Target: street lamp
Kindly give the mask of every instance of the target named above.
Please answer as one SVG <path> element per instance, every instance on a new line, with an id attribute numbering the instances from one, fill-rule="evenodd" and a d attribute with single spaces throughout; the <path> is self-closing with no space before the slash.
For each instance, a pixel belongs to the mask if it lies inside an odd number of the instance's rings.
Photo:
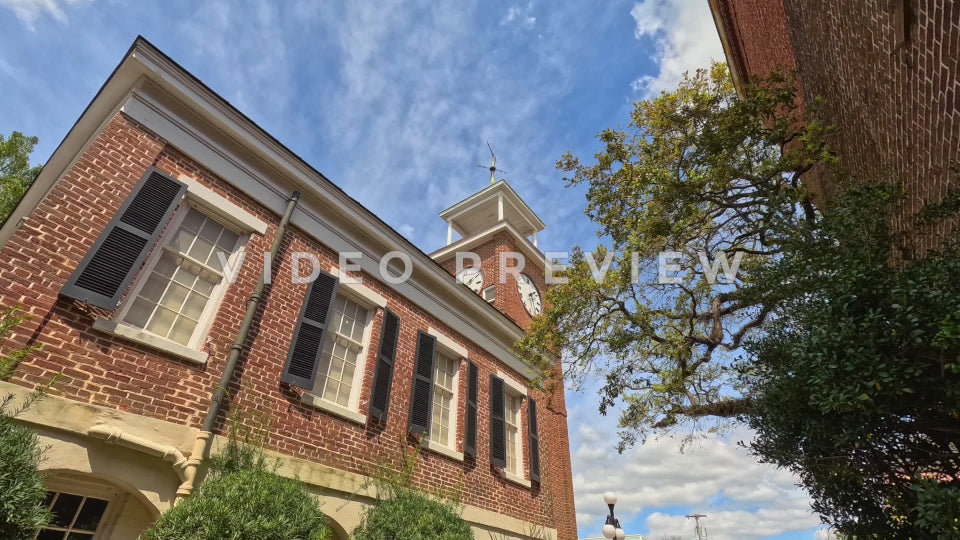
<path id="1" fill-rule="evenodd" d="M 619 522 L 615 517 L 614 512 L 614 507 L 617 501 L 617 493 L 610 491 L 604 494 L 604 500 L 608 507 L 610 512 L 607 517 L 606 522 L 603 528 L 603 536 L 610 540 L 624 540 L 626 535 Z"/>

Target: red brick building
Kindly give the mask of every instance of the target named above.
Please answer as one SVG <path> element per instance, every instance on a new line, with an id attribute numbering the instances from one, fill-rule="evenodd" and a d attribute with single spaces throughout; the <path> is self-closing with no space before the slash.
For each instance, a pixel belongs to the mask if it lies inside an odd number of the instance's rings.
<path id="1" fill-rule="evenodd" d="M 709 0 L 734 80 L 739 88 L 777 68 L 796 69 L 809 114 L 838 129 L 829 142 L 838 153 L 843 166 L 862 181 L 891 180 L 902 182 L 913 196 L 904 216 L 917 210 L 922 200 L 939 201 L 952 189 L 960 187 L 960 64 L 960 2 L 936 0 L 850 0 L 842 2 L 823 0 Z M 956 224 L 943 224 L 935 234 L 948 235 L 956 232 Z M 814 108 L 812 100 L 823 98 Z"/>
<path id="2" fill-rule="evenodd" d="M 443 217 L 463 238 L 428 256 L 150 44 L 139 38 L 62 142 L 0 233 L 0 306 L 21 305 L 32 317 L 4 346 L 41 345 L 0 389 L 22 395 L 58 376 L 55 386 L 21 418 L 41 432 L 57 521 L 41 538 L 130 539 L 201 481 L 205 461 L 235 418 L 264 418 L 268 455 L 279 459 L 279 473 L 301 479 L 317 497 L 339 540 L 345 540 L 377 493 L 371 477 L 382 465 L 399 465 L 408 454 L 419 454 L 415 483 L 434 492 L 458 493 L 477 538 L 577 538 L 563 389 L 550 394 L 527 387 L 535 371 L 515 358 L 511 348 L 539 307 L 547 262 L 535 243 L 544 225 L 513 189 L 502 180 L 445 211 Z M 462 250 L 478 254 L 457 282 L 455 253 Z M 80 511 L 96 517 L 92 526 L 72 519 Z M 514 263 L 504 252 L 523 253 L 525 268 Z"/>

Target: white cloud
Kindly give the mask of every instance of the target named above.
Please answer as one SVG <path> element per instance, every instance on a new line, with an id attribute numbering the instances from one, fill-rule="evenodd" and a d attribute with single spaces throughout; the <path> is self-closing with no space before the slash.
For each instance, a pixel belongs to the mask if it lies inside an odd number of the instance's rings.
<path id="1" fill-rule="evenodd" d="M 635 34 L 637 38 L 651 38 L 656 48 L 654 59 L 659 67 L 659 74 L 640 77 L 633 83 L 634 89 L 647 97 L 672 88 L 681 80 L 683 73 L 709 66 L 711 60 L 723 60 L 724 56 L 716 28 L 707 2 L 686 0 L 643 0 L 634 5 L 631 14 L 636 22 Z"/>
<path id="2" fill-rule="evenodd" d="M 537 21 L 536 17 L 531 15 L 533 5 L 531 1 L 525 8 L 517 5 L 511 6 L 508 10 L 506 15 L 500 21 L 500 26 L 507 26 L 512 24 L 516 24 L 528 30 L 533 29 Z"/>
<path id="3" fill-rule="evenodd" d="M 770 507 L 752 511 L 708 511 L 703 513 L 708 517 L 700 519 L 701 526 L 706 530 L 708 537 L 714 540 L 742 540 L 761 539 L 779 535 L 789 531 L 806 530 L 817 523 L 811 521 L 809 510 L 787 506 L 782 507 L 776 502 Z M 657 512 L 649 516 L 647 523 L 652 538 L 676 536 L 687 538 L 693 533 L 695 524 L 693 520 L 681 515 L 668 515 Z"/>
<path id="4" fill-rule="evenodd" d="M 67 22 L 67 17 L 61 6 L 64 4 L 80 4 L 89 0 L 0 0 L 0 6 L 6 7 L 12 10 L 18 18 L 31 30 L 34 28 L 34 24 L 42 15 L 48 15 L 62 23 Z"/>
<path id="5" fill-rule="evenodd" d="M 668 438 L 654 439 L 620 456 L 612 448 L 616 435 L 594 422 L 580 426 L 574 434 L 573 465 L 578 523 L 582 530 L 599 530 L 605 510 L 601 494 L 609 489 L 619 492 L 617 512 L 622 522 L 632 520 L 645 510 L 674 506 L 689 508 L 708 515 L 707 526 L 712 540 L 750 540 L 764 538 L 790 531 L 809 530 L 818 524 L 818 519 L 811 513 L 808 496 L 796 488 L 796 479 L 785 471 L 759 464 L 734 441 L 749 438 L 749 432 L 737 431 L 730 437 L 709 436 L 690 449 L 682 452 L 678 440 Z M 648 517 L 647 526 L 653 538 L 669 535 L 690 535 L 694 525 L 683 516 L 655 512 Z"/>

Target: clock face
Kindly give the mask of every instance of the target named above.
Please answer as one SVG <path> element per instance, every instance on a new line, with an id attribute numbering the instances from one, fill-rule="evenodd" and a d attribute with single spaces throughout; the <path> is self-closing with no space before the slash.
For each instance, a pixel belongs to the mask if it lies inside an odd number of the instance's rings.
<path id="1" fill-rule="evenodd" d="M 457 276 L 457 280 L 461 283 L 467 285 L 470 289 L 479 294 L 483 286 L 484 279 L 483 272 L 478 267 L 464 268 Z"/>
<path id="2" fill-rule="evenodd" d="M 517 281 L 517 285 L 520 296 L 524 306 L 530 315 L 534 316 L 539 315 L 542 311 L 542 301 L 541 296 L 536 286 L 531 278 L 525 274 L 519 274 Z"/>

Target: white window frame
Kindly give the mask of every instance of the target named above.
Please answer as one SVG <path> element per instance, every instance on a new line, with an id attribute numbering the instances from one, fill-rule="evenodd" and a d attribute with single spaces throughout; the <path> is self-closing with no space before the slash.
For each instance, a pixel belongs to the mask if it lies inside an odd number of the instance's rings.
<path id="1" fill-rule="evenodd" d="M 252 234 L 265 234 L 268 228 L 266 223 L 192 178 L 182 174 L 178 179 L 188 186 L 185 198 L 180 204 L 162 236 L 152 250 L 122 303 L 111 319 L 97 319 L 93 325 L 94 329 L 165 352 L 194 363 L 204 364 L 209 356 L 202 348 L 229 285 L 226 275 L 212 292 L 199 322 L 187 346 L 124 322 L 123 319 L 163 251 L 170 235 L 176 232 L 191 207 L 195 208 L 209 218 L 238 234 L 238 240 L 228 260 L 228 265 L 233 271 Z"/>
<path id="2" fill-rule="evenodd" d="M 364 329 L 362 337 L 362 348 L 358 353 L 355 373 L 353 378 L 354 382 L 348 402 L 348 406 L 345 407 L 322 397 L 318 387 L 322 383 L 319 375 L 312 391 L 301 394 L 301 401 L 315 407 L 326 411 L 339 417 L 362 425 L 366 424 L 367 418 L 359 409 L 362 389 L 365 385 L 366 373 L 369 357 L 372 350 L 370 342 L 372 333 L 373 322 L 377 314 L 387 306 L 387 299 L 360 283 L 353 283 L 343 279 L 347 276 L 335 267 L 331 267 L 329 271 L 340 280 L 337 296 L 344 296 L 367 310 L 367 319 L 364 324 Z"/>
<path id="3" fill-rule="evenodd" d="M 92 540 L 102 540 L 110 537 L 117 522 L 127 497 L 127 495 L 111 485 L 94 479 L 78 478 L 58 475 L 54 475 L 45 481 L 47 491 L 100 499 L 109 501 L 97 529 L 93 534 Z M 47 528 L 60 529 L 60 527 L 51 526 Z"/>
<path id="4" fill-rule="evenodd" d="M 443 354 L 454 361 L 456 369 L 452 386 L 453 390 L 449 435 L 447 445 L 436 441 L 429 437 L 424 438 L 423 444 L 427 449 L 460 462 L 464 461 L 464 454 L 459 449 L 459 413 L 461 405 L 461 394 L 460 389 L 462 368 L 464 360 L 469 358 L 469 353 L 467 349 L 437 329 L 430 327 L 426 333 L 436 338 L 435 362 L 437 354 Z M 431 392 L 435 391 L 436 380 L 434 380 Z M 431 410 L 430 422 L 432 427 L 433 410 Z"/>
<path id="5" fill-rule="evenodd" d="M 502 371 L 498 371 L 497 377 L 503 380 L 505 396 L 504 404 L 505 410 L 504 419 L 505 431 L 508 424 L 506 410 L 509 405 L 509 396 L 518 400 L 517 421 L 517 436 L 514 450 L 516 473 L 510 471 L 510 462 L 504 469 L 504 475 L 507 480 L 526 488 L 532 487 L 531 481 L 526 477 L 527 473 L 524 464 L 525 441 L 528 437 L 523 412 L 523 403 L 528 395 L 527 387 L 521 384 Z"/>
<path id="6" fill-rule="evenodd" d="M 451 400 L 450 417 L 448 420 L 448 431 L 447 442 L 434 440 L 432 431 L 429 439 L 431 443 L 439 444 L 448 450 L 456 452 L 458 439 L 460 369 L 461 357 L 449 353 L 448 350 L 442 347 L 437 347 L 434 354 L 434 362 L 435 372 L 441 355 L 452 361 L 454 365 L 454 372 L 451 384 L 451 389 L 452 393 Z M 432 391 L 436 390 L 438 383 L 434 375 L 433 387 Z M 433 415 L 433 411 L 431 411 L 431 428 L 432 430 Z M 432 407 L 438 406 L 435 399 Z"/>
<path id="7" fill-rule="evenodd" d="M 249 239 L 249 235 L 233 226 L 214 213 L 209 212 L 205 207 L 187 201 L 180 206 L 144 265 L 115 317 L 116 323 L 136 328 L 125 321 L 127 314 L 164 252 L 171 250 L 167 246 L 171 237 L 177 233 L 190 209 L 194 209 L 223 227 L 237 234 L 238 238 L 227 260 L 227 267 L 234 269 L 236 262 Z M 198 351 L 203 345 L 229 286 L 228 273 L 225 267 L 220 281 L 213 289 L 189 341 L 184 347 Z M 159 339 L 181 345 L 172 340 L 138 328 L 142 332 L 152 335 Z"/>

